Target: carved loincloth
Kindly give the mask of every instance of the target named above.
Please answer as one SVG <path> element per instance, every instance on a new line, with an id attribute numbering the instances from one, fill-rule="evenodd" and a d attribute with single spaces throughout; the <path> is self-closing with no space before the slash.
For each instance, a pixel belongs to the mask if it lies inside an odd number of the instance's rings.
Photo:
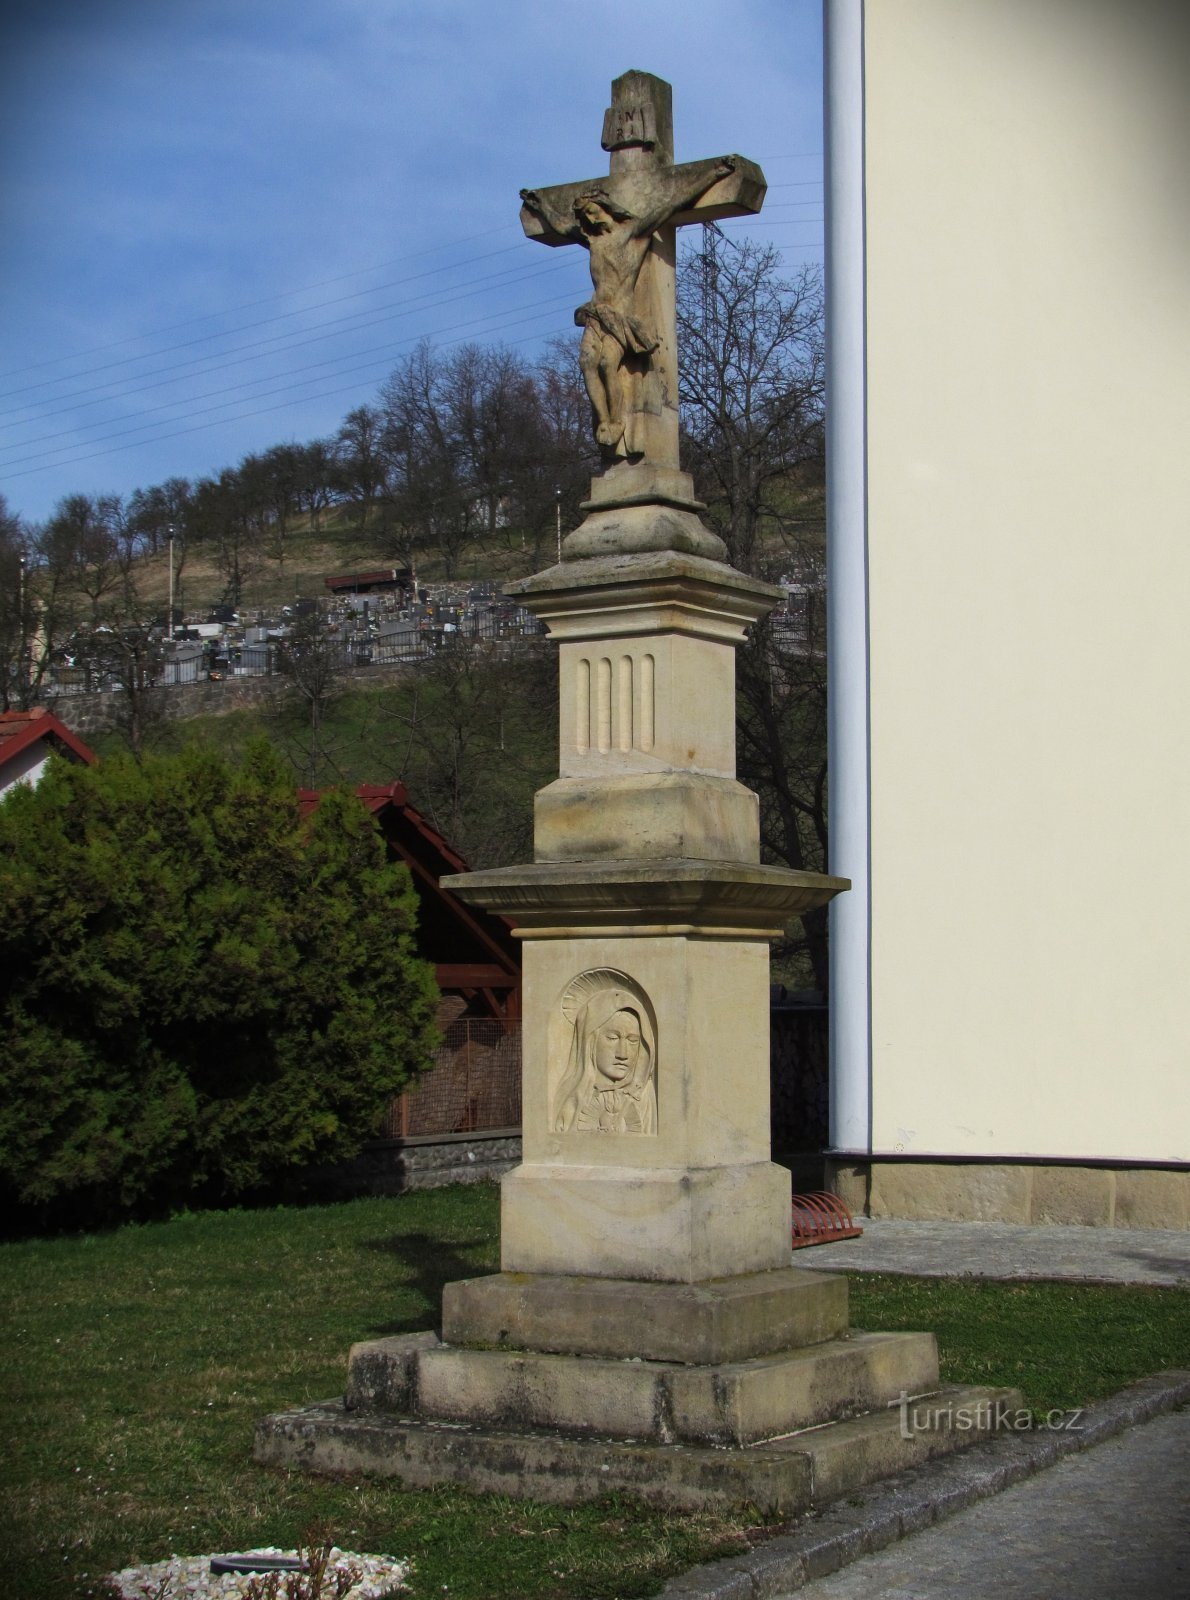
<path id="1" fill-rule="evenodd" d="M 594 322 L 619 343 L 626 353 L 648 355 L 658 348 L 660 342 L 640 319 L 626 314 L 608 305 L 592 300 L 577 308 L 574 315 L 576 325 L 585 327 L 589 322 Z"/>

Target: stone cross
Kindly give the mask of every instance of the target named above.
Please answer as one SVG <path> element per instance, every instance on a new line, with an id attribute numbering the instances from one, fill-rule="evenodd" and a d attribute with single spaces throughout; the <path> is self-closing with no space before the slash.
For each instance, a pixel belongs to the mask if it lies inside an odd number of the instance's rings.
<path id="1" fill-rule="evenodd" d="M 574 314 L 584 330 L 579 356 L 592 408 L 595 436 L 606 465 L 637 461 L 661 469 L 678 469 L 678 381 L 676 351 L 675 254 L 677 226 L 760 212 L 767 185 L 758 165 L 737 155 L 675 165 L 673 161 L 672 93 L 670 84 L 648 73 L 631 70 L 614 81 L 600 143 L 610 153 L 609 176 L 537 190 L 522 190 L 521 222 L 527 236 L 552 246 L 577 243 L 589 250 L 594 296 Z"/>

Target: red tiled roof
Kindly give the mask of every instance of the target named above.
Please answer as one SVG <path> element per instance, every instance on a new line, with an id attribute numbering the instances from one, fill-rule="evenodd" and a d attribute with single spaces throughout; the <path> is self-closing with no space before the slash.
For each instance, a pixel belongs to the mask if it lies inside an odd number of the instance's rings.
<path id="1" fill-rule="evenodd" d="M 451 847 L 446 840 L 408 801 L 407 788 L 399 780 L 387 785 L 360 784 L 355 793 L 375 816 L 391 805 L 402 812 L 404 817 L 442 859 L 443 863 L 455 872 L 465 872 L 469 870 L 467 861 Z M 300 814 L 305 818 L 318 806 L 322 791 L 302 787 L 298 792 Z"/>
<path id="2" fill-rule="evenodd" d="M 54 715 L 42 706 L 28 711 L 10 711 L 0 713 L 0 766 L 40 740 L 49 739 L 60 753 L 70 756 L 86 764 L 96 764 L 97 756 Z"/>
<path id="3" fill-rule="evenodd" d="M 513 936 L 514 923 L 510 919 L 473 907 L 439 887 L 440 877 L 469 870 L 467 862 L 408 800 L 406 786 L 398 781 L 385 785 L 359 784 L 356 793 L 377 819 L 391 851 L 408 866 L 422 907 L 419 936 L 435 949 L 422 951 L 436 962 L 439 986 L 445 990 L 493 987 L 501 991 L 519 989 L 520 953 Z M 298 795 L 301 816 L 309 816 L 320 802 L 320 791 L 300 788 Z"/>
<path id="4" fill-rule="evenodd" d="M 411 569 L 393 567 L 350 574 L 333 575 L 324 577 L 324 585 L 333 590 L 349 589 L 362 585 L 371 586 L 381 584 L 400 583 L 405 586 L 410 586 L 412 577 Z"/>

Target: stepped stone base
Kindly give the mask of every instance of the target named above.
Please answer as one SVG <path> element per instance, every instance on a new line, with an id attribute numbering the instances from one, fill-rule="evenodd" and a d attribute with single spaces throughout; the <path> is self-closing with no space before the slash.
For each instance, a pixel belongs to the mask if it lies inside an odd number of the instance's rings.
<path id="1" fill-rule="evenodd" d="M 941 1389 L 932 1334 L 848 1332 L 846 1279 L 837 1275 L 787 1268 L 692 1284 L 507 1273 L 447 1285 L 443 1301 L 443 1338 L 432 1332 L 361 1342 L 350 1352 L 346 1398 L 263 1419 L 257 1431 L 256 1458 L 263 1463 L 331 1473 L 373 1473 L 419 1487 L 444 1482 L 553 1502 L 576 1502 L 618 1489 L 673 1509 L 747 1501 L 787 1515 L 986 1435 L 1020 1401 L 1013 1391 Z"/>
<path id="2" fill-rule="evenodd" d="M 380 1412 L 352 1413 L 334 1401 L 266 1418 L 258 1425 L 254 1455 L 261 1464 L 335 1474 L 392 1477 L 413 1488 L 454 1482 L 475 1491 L 570 1505 L 621 1491 L 662 1509 L 691 1510 L 749 1502 L 768 1514 L 791 1515 L 836 1499 L 866 1484 L 987 1437 L 1000 1414 L 1021 1404 L 1015 1390 L 939 1389 L 929 1399 L 942 1424 L 926 1429 L 902 1428 L 900 1410 L 885 1410 L 745 1448 L 722 1448 L 575 1438 L 544 1429 L 511 1431 L 423 1421 Z"/>
<path id="3" fill-rule="evenodd" d="M 937 1385 L 937 1354 L 933 1335 L 922 1333 L 857 1334 L 810 1347 L 731 1363 L 700 1365 L 451 1347 L 423 1334 L 355 1345 L 349 1364 L 346 1409 L 407 1409 L 438 1421 L 470 1423 L 483 1427 L 554 1428 L 575 1436 L 596 1435 L 656 1442 L 745 1446 L 890 1404 L 903 1392 L 918 1394 Z"/>

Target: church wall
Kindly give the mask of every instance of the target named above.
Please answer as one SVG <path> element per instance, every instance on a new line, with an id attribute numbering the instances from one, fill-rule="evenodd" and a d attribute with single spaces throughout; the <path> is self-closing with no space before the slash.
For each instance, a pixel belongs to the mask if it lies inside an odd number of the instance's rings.
<path id="1" fill-rule="evenodd" d="M 1176 1163 L 1190 1160 L 1190 743 L 1186 735 L 1190 656 L 1190 532 L 1186 467 L 1190 436 L 1190 209 L 1185 188 L 1187 27 L 1178 4 L 1045 0 L 869 0 L 864 9 L 868 609 L 869 629 L 871 1150 L 875 1153 Z"/>

